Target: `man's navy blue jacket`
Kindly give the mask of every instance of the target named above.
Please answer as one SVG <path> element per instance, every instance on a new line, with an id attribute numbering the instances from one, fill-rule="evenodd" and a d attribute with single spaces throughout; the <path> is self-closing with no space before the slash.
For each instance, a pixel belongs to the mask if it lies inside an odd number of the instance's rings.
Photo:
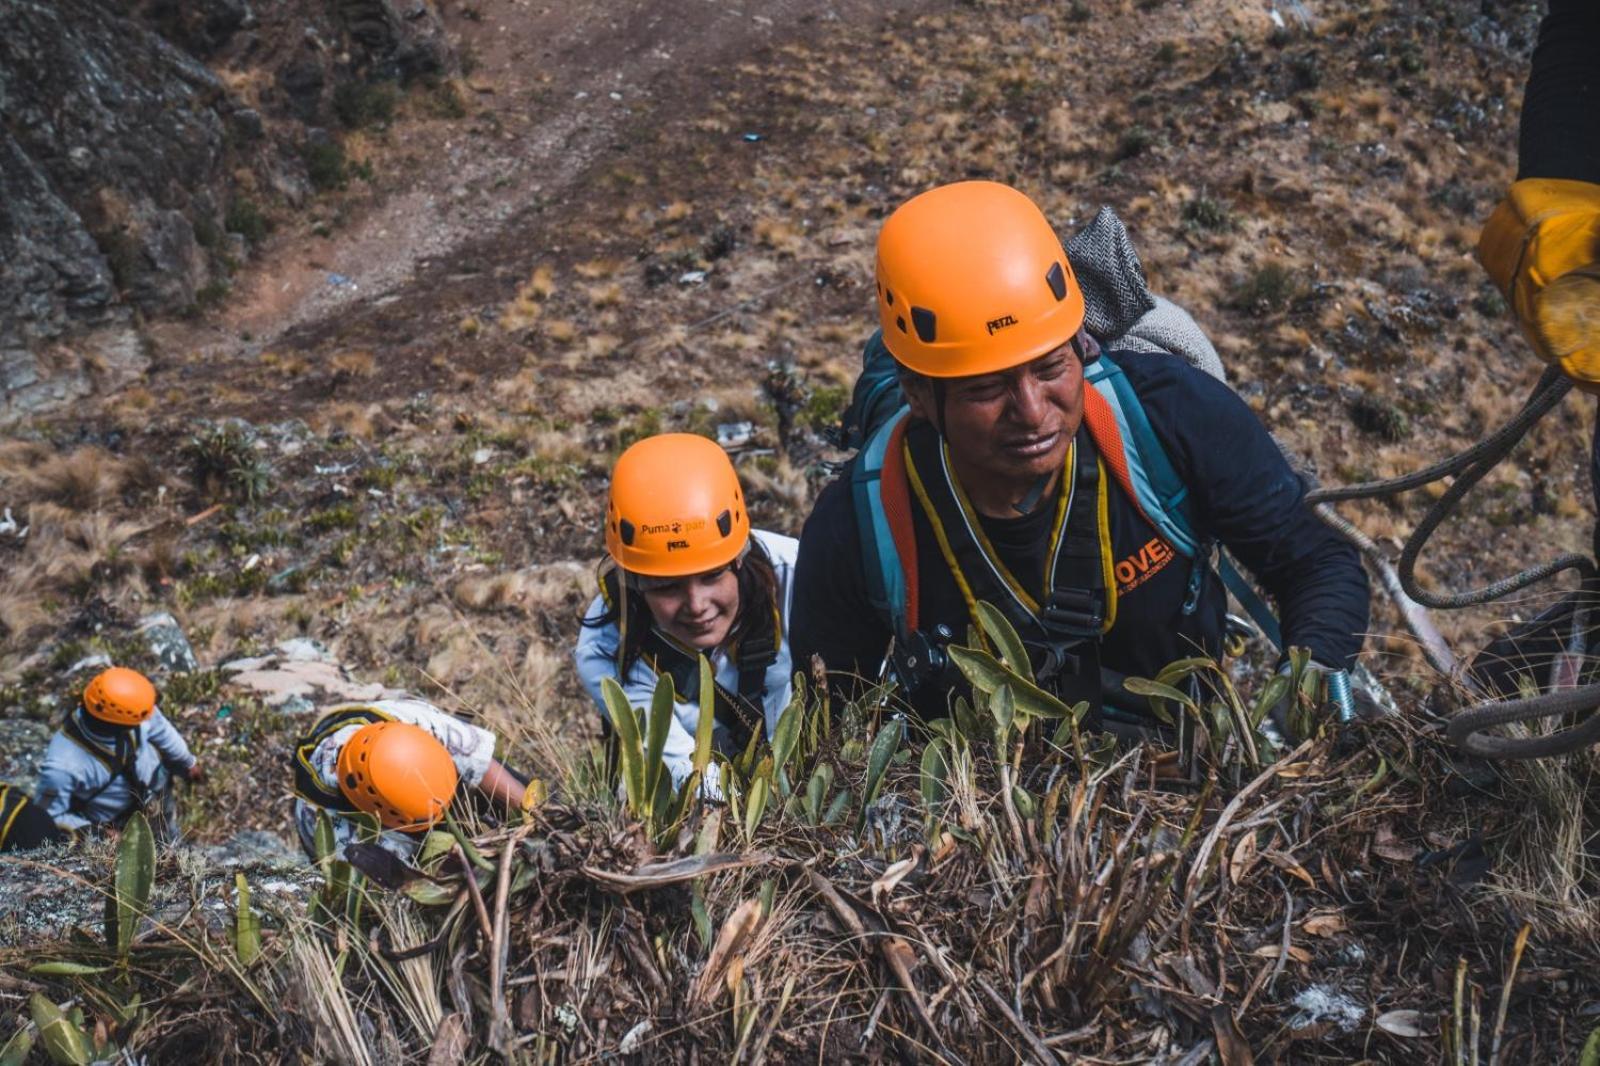
<path id="1" fill-rule="evenodd" d="M 1359 650 L 1368 621 L 1368 582 L 1356 550 L 1319 520 L 1303 501 L 1306 489 L 1261 423 L 1236 394 L 1177 355 L 1113 352 L 1189 493 L 1198 534 L 1222 542 L 1275 602 L 1287 644 L 1306 647 L 1323 665 L 1348 667 Z M 1112 479 L 1109 501 L 1110 535 L 1117 562 L 1118 603 L 1115 624 L 1101 644 L 1101 667 L 1129 676 L 1152 677 L 1173 660 L 1201 653 L 1220 654 L 1227 597 L 1219 578 L 1209 573 L 1196 610 L 1183 614 L 1191 563 L 1169 546 Z M 797 669 L 819 654 L 830 671 L 876 679 L 887 650 L 892 627 L 871 605 L 848 472 L 823 489 L 800 538 L 790 639 Z M 961 639 L 970 625 L 967 609 L 919 505 L 911 505 L 918 544 L 920 623 L 925 630 L 943 622 Z M 1039 595 L 1054 506 L 1042 504 L 1027 516 L 1010 519 L 981 518 L 987 537 L 1012 574 L 1031 576 Z M 925 716 L 945 715 L 943 691 L 916 700 Z"/>

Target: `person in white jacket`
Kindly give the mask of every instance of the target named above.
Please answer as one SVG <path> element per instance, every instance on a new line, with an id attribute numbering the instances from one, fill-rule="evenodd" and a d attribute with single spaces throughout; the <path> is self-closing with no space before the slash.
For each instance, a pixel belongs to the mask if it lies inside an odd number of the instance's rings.
<path id="1" fill-rule="evenodd" d="M 586 612 L 574 654 L 579 676 L 609 725 L 601 681 L 615 679 L 632 706 L 648 712 L 659 675 L 671 674 L 676 698 L 662 756 L 676 786 L 690 774 L 699 718 L 699 654 L 709 656 L 716 683 L 714 745 L 723 755 L 738 755 L 756 734 L 770 737 L 791 696 L 793 666 L 787 638 L 797 540 L 752 528 L 738 477 L 727 454 L 711 440 L 689 434 L 663 434 L 636 443 L 619 458 L 612 475 L 606 513 L 605 539 L 609 558 L 601 570 L 601 591 Z M 707 797 L 721 796 L 713 775 L 702 786 Z"/>
<path id="2" fill-rule="evenodd" d="M 345 859 L 347 846 L 360 838 L 360 825 L 349 816 L 359 812 L 377 816 L 383 828 L 375 843 L 405 862 L 413 857 L 428 829 L 442 820 L 461 783 L 475 788 L 510 811 L 519 810 L 525 785 L 495 758 L 496 737 L 490 731 L 460 720 L 420 698 L 399 698 L 331 706 L 297 743 L 294 752 L 295 793 L 294 820 L 305 853 L 315 859 L 315 834 L 319 812 L 326 811 L 331 817 L 336 855 Z"/>
<path id="3" fill-rule="evenodd" d="M 52 737 L 40 768 L 36 802 L 60 829 L 74 832 L 93 826 L 119 827 L 132 812 L 164 793 L 175 776 L 197 781 L 203 777 L 202 768 L 181 736 L 158 708 L 156 690 L 148 678 L 133 669 L 112 666 L 94 677 L 85 688 L 81 702 Z"/>

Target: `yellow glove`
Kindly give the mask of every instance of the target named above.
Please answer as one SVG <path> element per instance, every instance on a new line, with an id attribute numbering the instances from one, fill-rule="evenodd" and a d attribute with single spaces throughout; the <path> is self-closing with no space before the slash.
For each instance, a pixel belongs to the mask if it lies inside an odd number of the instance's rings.
<path id="1" fill-rule="evenodd" d="M 1558 366 L 1586 391 L 1600 394 L 1600 184 L 1559 179 L 1527 179 L 1516 182 L 1485 224 L 1478 246 L 1478 257 L 1505 297 L 1541 356 Z"/>

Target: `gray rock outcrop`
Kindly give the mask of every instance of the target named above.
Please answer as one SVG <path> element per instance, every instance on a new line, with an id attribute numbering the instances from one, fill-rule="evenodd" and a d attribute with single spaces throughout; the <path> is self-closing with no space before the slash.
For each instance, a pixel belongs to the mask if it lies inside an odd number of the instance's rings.
<path id="1" fill-rule="evenodd" d="M 83 395 L 99 384 L 138 373 L 147 363 L 136 329 L 139 318 L 189 312 L 222 291 L 243 244 L 226 233 L 239 173 L 256 188 L 297 203 L 309 186 L 302 157 L 308 129 L 330 126 L 339 87 L 383 79 L 403 81 L 448 70 L 452 58 L 437 11 L 428 0 L 274 0 L 0 0 L 0 422 Z M 207 62 L 255 75 L 249 101 L 233 97 Z"/>

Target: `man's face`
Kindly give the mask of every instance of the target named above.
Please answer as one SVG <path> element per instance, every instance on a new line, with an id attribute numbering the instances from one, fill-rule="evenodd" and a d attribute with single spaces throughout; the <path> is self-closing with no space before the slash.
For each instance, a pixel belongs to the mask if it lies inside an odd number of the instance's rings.
<path id="1" fill-rule="evenodd" d="M 945 436 L 965 484 L 986 480 L 1002 484 L 1024 484 L 1060 470 L 1082 417 L 1084 379 L 1080 360 L 1068 343 L 1023 365 L 1001 372 L 946 380 L 943 422 Z M 938 425 L 937 402 L 931 382 L 924 378 L 906 391 L 913 413 Z"/>
<path id="2" fill-rule="evenodd" d="M 701 651 L 711 651 L 726 639 L 737 616 L 740 604 L 737 569 L 733 564 L 709 572 L 676 579 L 649 579 L 642 593 L 656 624 L 662 631 L 684 644 Z"/>

